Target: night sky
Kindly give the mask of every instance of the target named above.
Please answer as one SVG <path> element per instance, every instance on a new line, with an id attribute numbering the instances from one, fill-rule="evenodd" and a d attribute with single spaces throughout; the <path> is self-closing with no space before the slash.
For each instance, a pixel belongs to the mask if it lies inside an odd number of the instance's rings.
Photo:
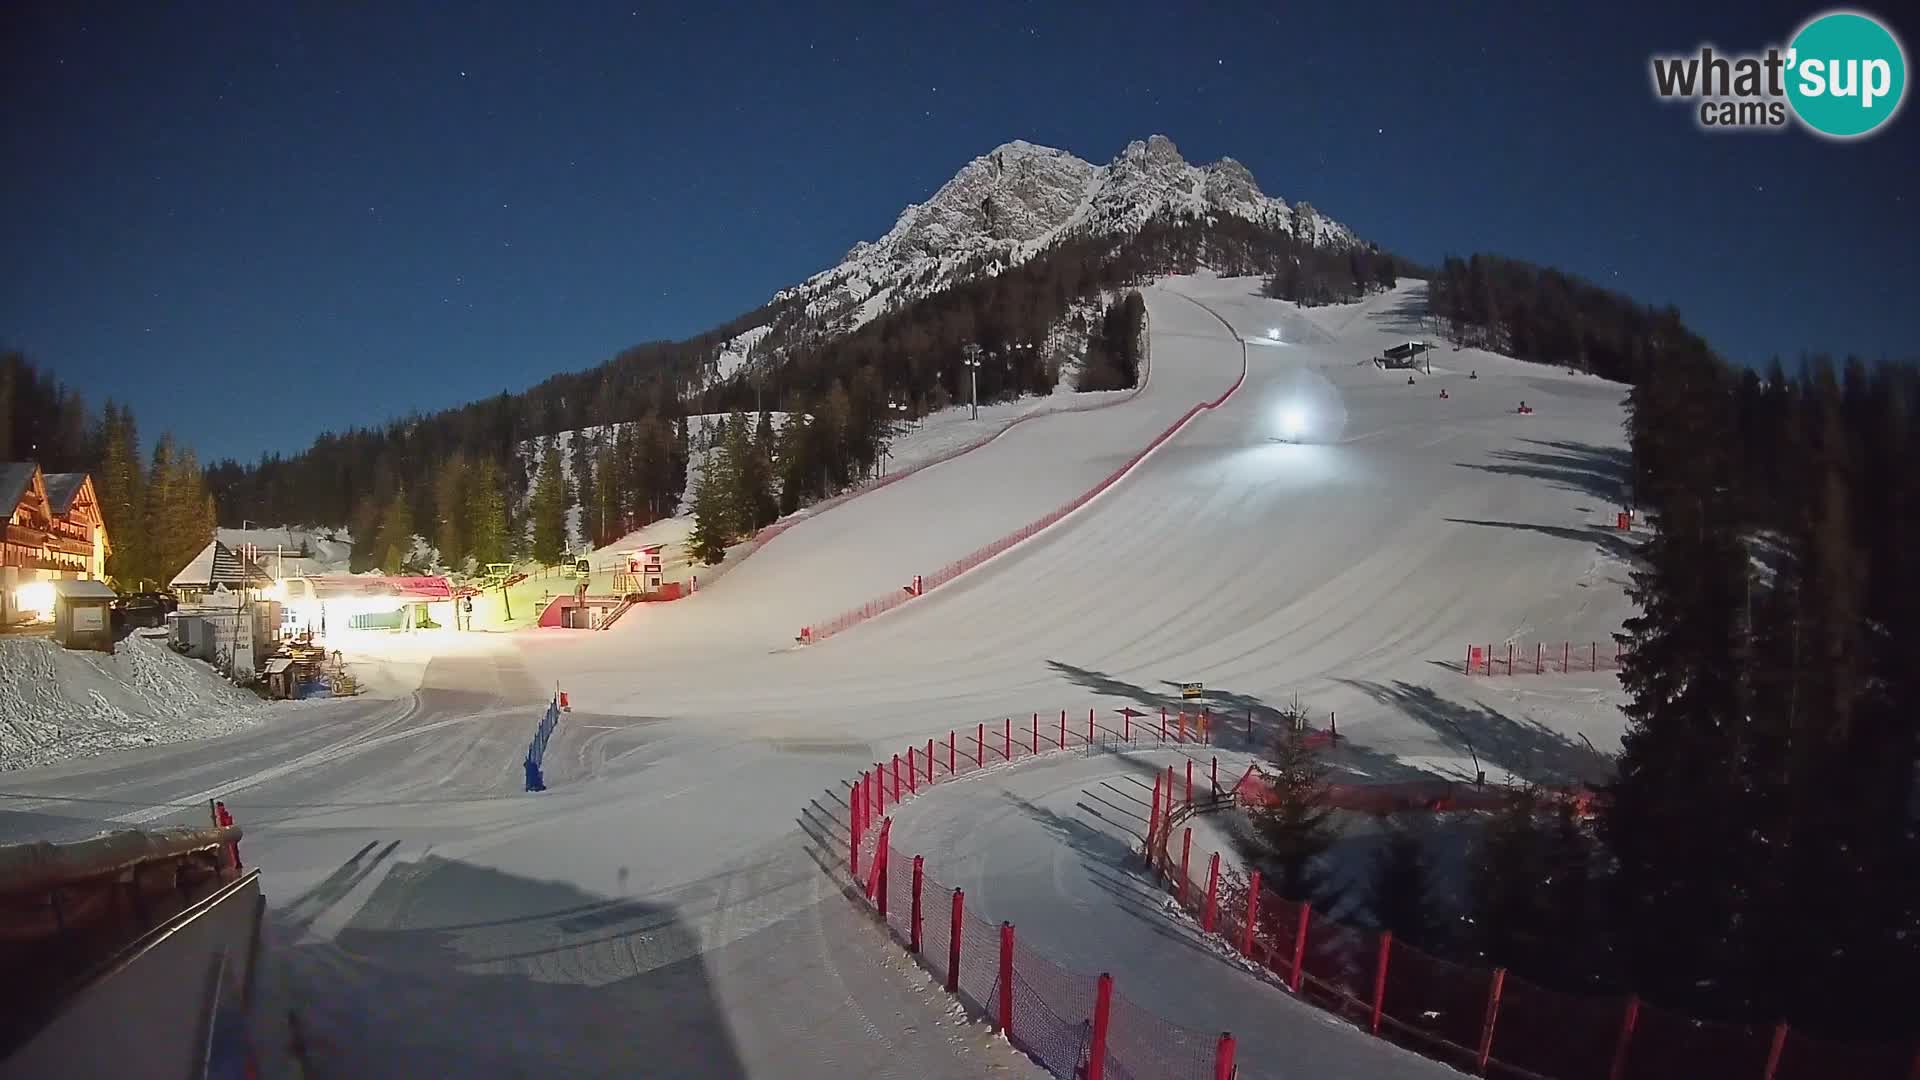
<path id="1" fill-rule="evenodd" d="M 1742 361 L 1819 350 L 1911 358 L 1919 257 L 1920 119 L 1911 103 L 1877 138 L 1839 145 L 1799 132 L 1709 136 L 1649 91 L 1649 54 L 1782 43 L 1819 6 L 1748 4 L 1740 14 L 1695 15 L 1674 4 L 1474 4 L 1472 21 L 1454 21 L 1447 5 L 1103 4 L 760 5 L 418 4 L 383 3 L 8 5 L 0 17 L 0 192 L 0 339 L 89 394 L 133 401 L 147 439 L 170 427 L 207 458 L 299 449 L 318 433 L 453 404 L 601 362 L 626 344 L 691 335 L 751 308 L 883 231 L 972 157 L 1019 137 L 1106 162 L 1130 140 L 1164 132 L 1196 163 L 1231 154 L 1246 163 L 1268 193 L 1308 201 L 1370 239 L 1419 261 L 1486 249 L 1558 266 L 1651 302 L 1673 302 L 1723 353 Z M 1920 23 L 1894 17 L 1912 60 Z"/>

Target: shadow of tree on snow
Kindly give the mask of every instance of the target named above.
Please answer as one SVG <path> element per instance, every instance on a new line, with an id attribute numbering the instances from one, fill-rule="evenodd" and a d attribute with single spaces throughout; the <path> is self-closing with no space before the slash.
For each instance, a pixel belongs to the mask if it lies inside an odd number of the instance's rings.
<path id="1" fill-rule="evenodd" d="M 1630 451 L 1625 448 L 1570 441 L 1522 439 L 1521 442 L 1541 449 L 1498 449 L 1491 452 L 1487 462 L 1456 462 L 1456 467 L 1544 481 L 1559 489 L 1580 493 L 1618 505 L 1625 501 L 1631 458 Z"/>
<path id="2" fill-rule="evenodd" d="M 1431 728 L 1444 744 L 1477 757 L 1484 765 L 1496 765 L 1530 781 L 1553 784 L 1605 782 L 1613 774 L 1613 759 L 1538 722 L 1514 719 L 1484 705 L 1460 703 L 1443 698 L 1428 687 L 1397 680 L 1389 684 L 1357 680 L 1341 680 L 1378 703 L 1393 708 Z"/>

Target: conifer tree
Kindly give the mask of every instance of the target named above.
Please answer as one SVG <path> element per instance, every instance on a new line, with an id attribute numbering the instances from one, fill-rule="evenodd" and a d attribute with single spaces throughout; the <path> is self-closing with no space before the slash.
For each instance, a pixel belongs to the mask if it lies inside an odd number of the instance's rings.
<path id="1" fill-rule="evenodd" d="M 567 513 L 569 500 L 560 451 L 556 440 L 547 445 L 536 481 L 529 510 L 532 521 L 531 556 L 538 564 L 550 566 L 559 564 L 567 553 Z"/>
<path id="2" fill-rule="evenodd" d="M 1398 942 L 1432 952 L 1442 945 L 1445 923 L 1435 891 L 1433 871 L 1425 853 L 1425 837 L 1405 825 L 1383 816 L 1381 825 L 1386 837 L 1374 855 L 1370 881 L 1370 905 L 1377 926 L 1393 932 Z"/>
<path id="3" fill-rule="evenodd" d="M 716 454 L 708 453 L 703 458 L 693 500 L 693 527 L 689 535 L 687 547 L 690 557 L 704 565 L 716 565 L 724 559 L 729 538 L 726 532 L 729 509 L 724 480 L 720 474 Z"/>
<path id="4" fill-rule="evenodd" d="M 434 490 L 434 541 L 443 564 L 456 572 L 464 566 L 470 542 L 469 494 L 467 487 L 469 472 L 465 455 L 457 451 L 443 462 L 436 476 Z"/>
<path id="5" fill-rule="evenodd" d="M 397 486 L 382 514 L 375 541 L 375 548 L 378 553 L 378 565 L 382 572 L 391 575 L 405 572 L 411 554 L 414 537 L 413 515 L 404 484 Z"/>
<path id="6" fill-rule="evenodd" d="M 1550 851 L 1539 817 L 1540 802 L 1536 792 L 1523 789 L 1512 792 L 1506 804 L 1486 824 L 1468 859 L 1468 893 L 1473 932 L 1472 944 L 1480 964 L 1508 967 L 1537 976 L 1551 962 L 1555 943 L 1550 935 Z"/>
<path id="7" fill-rule="evenodd" d="M 1329 848 L 1336 836 L 1326 789 L 1327 770 L 1301 729 L 1288 729 L 1272 744 L 1267 761 L 1259 764 L 1260 774 L 1272 790 L 1273 800 L 1249 813 L 1255 832 L 1278 871 L 1277 887 L 1283 896 L 1294 901 L 1311 899 L 1319 883 L 1311 863 Z"/>
<path id="8" fill-rule="evenodd" d="M 104 410 L 101 461 L 95 481 L 104 523 L 114 548 L 108 560 L 108 572 L 124 591 L 136 588 L 149 576 L 144 507 L 144 482 L 136 426 L 131 412 L 109 401 Z"/>
<path id="9" fill-rule="evenodd" d="M 617 444 L 617 436 L 598 440 L 595 448 L 593 469 L 596 479 L 593 505 L 586 511 L 592 546 L 600 547 L 625 534 L 624 492 L 626 481 L 623 459 Z"/>
<path id="10" fill-rule="evenodd" d="M 470 530 L 469 545 L 473 557 L 481 564 L 506 562 L 510 558 L 511 546 L 508 535 L 509 523 L 505 485 L 500 468 L 492 458 L 483 457 L 476 462 L 467 485 L 467 518 Z"/>

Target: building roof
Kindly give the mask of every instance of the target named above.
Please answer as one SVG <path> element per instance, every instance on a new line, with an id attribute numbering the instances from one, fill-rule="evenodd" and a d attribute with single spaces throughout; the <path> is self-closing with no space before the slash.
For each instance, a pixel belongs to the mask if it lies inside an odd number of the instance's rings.
<path id="1" fill-rule="evenodd" d="M 1426 342 L 1410 342 L 1393 346 L 1384 350 L 1383 355 L 1389 359 L 1403 359 L 1424 352 L 1433 351 L 1433 344 Z"/>
<path id="2" fill-rule="evenodd" d="M 0 462 L 0 503 L 10 516 L 26 493 L 38 466 L 32 462 Z M 4 518 L 0 516 L 0 522 L 4 522 Z"/>
<path id="3" fill-rule="evenodd" d="M 393 597 L 411 600 L 445 600 L 451 598 L 452 591 L 446 578 L 426 576 L 391 576 L 363 574 L 359 575 L 321 575 L 308 578 L 316 599 L 329 600 L 350 596 Z"/>
<path id="4" fill-rule="evenodd" d="M 60 579 L 50 583 L 56 595 L 68 599 L 114 599 L 118 594 L 104 583 L 93 579 Z"/>
<path id="5" fill-rule="evenodd" d="M 66 515 L 71 509 L 74 499 L 86 484 L 89 475 L 84 472 L 44 474 L 43 479 L 50 512 L 58 516 Z"/>
<path id="6" fill-rule="evenodd" d="M 243 559 L 218 540 L 213 540 L 172 579 L 169 587 L 209 590 L 221 584 L 231 588 L 266 588 L 272 584 L 271 578 L 255 564 Z"/>

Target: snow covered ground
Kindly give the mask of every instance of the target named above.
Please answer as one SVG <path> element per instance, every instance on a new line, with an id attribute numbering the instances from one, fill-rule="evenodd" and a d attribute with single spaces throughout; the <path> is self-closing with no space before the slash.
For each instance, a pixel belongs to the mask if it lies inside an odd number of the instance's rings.
<path id="1" fill-rule="evenodd" d="M 1629 612 L 1623 589 L 1632 540 L 1608 530 L 1625 461 L 1620 386 L 1469 350 L 1441 353 L 1433 377 L 1379 371 L 1367 357 L 1418 332 L 1419 284 L 1350 305 L 1304 311 L 1257 296 L 1258 282 L 1197 276 L 1148 288 L 1153 365 L 1148 387 L 1114 407 L 1029 419 L 975 450 L 806 518 L 686 602 L 638 607 L 611 630 L 474 635 L 473 654 L 430 654 L 404 705 L 287 747 L 249 730 L 174 753 L 147 771 L 117 754 L 119 796 L 191 816 L 213 790 L 248 824 L 249 858 L 269 876 L 276 946 L 297 1004 L 316 1011 L 343 1074 L 375 1052 L 417 1064 L 570 1062 L 583 1072 L 644 1071 L 654 1047 L 704 1046 L 710 1076 L 973 1075 L 1008 1063 L 930 1036 L 949 1015 L 922 980 L 877 963 L 799 821 L 837 801 L 842 779 L 909 742 L 1036 709 L 1177 705 L 1176 682 L 1203 681 L 1216 710 L 1253 710 L 1261 730 L 1297 691 L 1316 716 L 1337 709 L 1350 772 L 1390 779 L 1416 770 L 1556 777 L 1593 770 L 1620 739 L 1619 692 L 1610 674 L 1468 679 L 1457 670 L 1466 642 L 1605 639 Z M 1181 979 L 1180 1022 L 1206 1030 L 1263 1028 L 1284 1046 L 1311 1047 L 1312 1075 L 1398 1074 L 1399 1053 L 1283 1000 L 1255 1012 L 1243 977 L 1169 942 L 1167 955 L 1101 947 L 1100 920 L 1121 919 L 1127 939 L 1152 936 L 1145 912 L 1097 906 L 1085 887 L 1102 840 L 1062 836 L 1022 860 L 985 856 L 969 904 L 990 919 L 1019 918 L 1028 944 L 1086 971 L 1111 970 L 1129 997 Z M 1244 376 L 1245 384 L 1070 518 L 945 586 L 816 647 L 796 648 L 797 628 L 900 586 L 1022 526 L 1087 491 L 1198 403 L 1218 398 Z M 557 684 L 573 701 L 548 751 L 548 793 L 525 795 L 518 767 L 545 695 Z M 69 767 L 10 775 L 10 789 L 50 800 L 89 793 L 107 774 Z M 965 782 L 951 791 L 979 821 L 1039 818 Z M 1051 791 L 1044 766 L 1021 799 L 1064 816 L 1093 774 Z M 965 874 L 968 837 L 926 832 L 929 862 Z M 1282 420 L 1302 402 L 1312 407 L 1311 441 L 1283 441 Z M 1278 326 L 1283 345 L 1246 345 Z"/>
<path id="2" fill-rule="evenodd" d="M 251 727 L 263 718 L 270 706 L 251 693 L 223 681 L 205 664 L 174 654 L 162 641 L 134 634 L 111 654 L 63 649 L 46 637 L 0 637 L 0 770 L 18 769 L 127 747 L 228 734 Z"/>

